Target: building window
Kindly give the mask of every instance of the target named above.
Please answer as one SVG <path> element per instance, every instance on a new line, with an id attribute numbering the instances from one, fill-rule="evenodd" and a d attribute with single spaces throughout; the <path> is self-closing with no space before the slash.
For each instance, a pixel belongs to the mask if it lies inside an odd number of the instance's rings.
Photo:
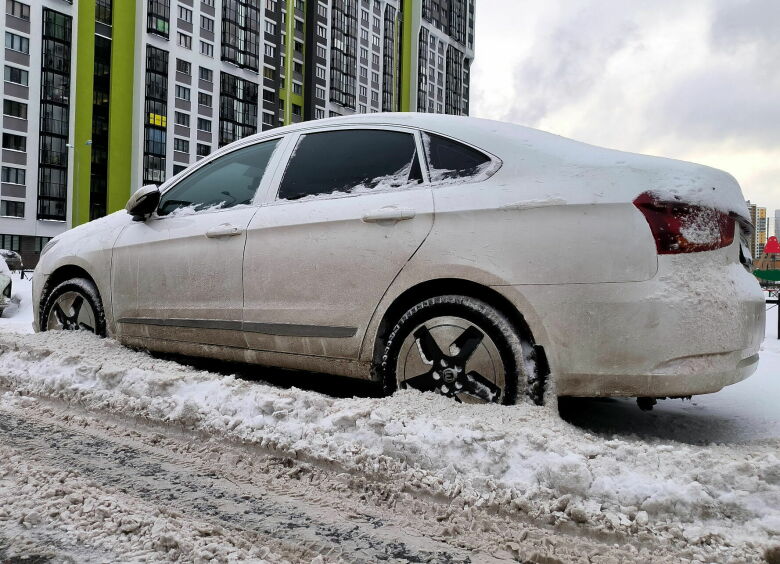
<path id="1" fill-rule="evenodd" d="M 320 79 L 325 80 L 327 76 L 327 72 L 325 67 L 317 65 L 316 70 L 316 77 Z"/>
<path id="2" fill-rule="evenodd" d="M 272 80 L 275 79 L 275 71 L 271 67 L 265 66 L 264 66 L 263 70 L 263 74 L 264 78 Z"/>
<path id="3" fill-rule="evenodd" d="M 354 109 L 356 104 L 355 95 L 356 90 L 357 48 L 357 3 L 351 0 L 333 0 L 331 15 L 331 25 L 330 34 L 331 38 L 330 69 L 330 95 L 331 101 L 348 108 Z"/>
<path id="4" fill-rule="evenodd" d="M 4 99 L 3 104 L 3 114 L 25 120 L 27 119 L 27 104 L 21 102 Z"/>
<path id="5" fill-rule="evenodd" d="M 161 36 L 167 39 L 169 36 L 170 4 L 169 0 L 148 0 L 147 15 L 147 31 Z"/>
<path id="6" fill-rule="evenodd" d="M 178 31 L 177 38 L 177 42 L 179 46 L 189 50 L 191 49 L 192 37 L 188 35 Z"/>
<path id="7" fill-rule="evenodd" d="M 189 153 L 189 141 L 185 139 L 178 138 L 174 138 L 174 151 L 186 153 Z"/>
<path id="8" fill-rule="evenodd" d="M 15 0 L 6 0 L 6 13 L 17 18 L 28 21 L 30 20 L 30 9 L 29 5 L 19 2 Z"/>
<path id="9" fill-rule="evenodd" d="M 202 29 L 208 32 L 213 33 L 214 29 L 214 21 L 212 18 L 202 15 L 200 20 Z"/>
<path id="10" fill-rule="evenodd" d="M 27 70 L 22 69 L 6 65 L 4 68 L 4 81 L 17 84 L 24 86 L 28 86 L 29 82 L 29 74 Z"/>
<path id="11" fill-rule="evenodd" d="M 325 117 L 325 113 L 324 109 L 320 108 L 315 108 L 315 119 L 322 119 Z"/>
<path id="12" fill-rule="evenodd" d="M 296 10 L 304 11 L 305 9 L 305 0 L 295 0 L 294 4 Z"/>
<path id="13" fill-rule="evenodd" d="M 248 0 L 223 0 L 222 23 L 222 36 L 221 59 L 243 68 L 247 68 L 256 72 L 259 71 L 260 11 L 255 2 Z"/>
<path id="14" fill-rule="evenodd" d="M 379 65 L 379 55 L 375 53 L 373 54 L 372 55 L 372 64 L 374 67 L 378 67 Z"/>
<path id="15" fill-rule="evenodd" d="M 201 54 L 209 57 L 213 57 L 213 51 L 214 47 L 213 44 L 204 41 L 200 41 L 200 52 Z"/>
<path id="16" fill-rule="evenodd" d="M 302 95 L 303 91 L 302 85 L 296 82 L 293 82 L 292 89 L 293 89 L 293 93 L 297 95 Z"/>
<path id="17" fill-rule="evenodd" d="M 190 115 L 183 112 L 176 111 L 174 115 L 174 124 L 186 127 L 190 127 Z"/>
<path id="18" fill-rule="evenodd" d="M 18 135 L 7 133 L 3 133 L 2 142 L 2 148 L 5 149 L 17 151 L 26 151 L 26 137 Z"/>
<path id="19" fill-rule="evenodd" d="M 275 57 L 276 52 L 275 47 L 276 46 L 266 43 L 264 46 L 264 50 L 265 56 L 272 58 Z"/>
<path id="20" fill-rule="evenodd" d="M 223 72 L 221 73 L 220 92 L 219 139 L 219 146 L 223 146 L 257 132 L 258 94 L 258 85 L 248 81 Z"/>
<path id="21" fill-rule="evenodd" d="M 95 35 L 95 41 L 93 75 L 93 90 L 91 146 L 91 166 L 89 178 L 89 213 L 90 220 L 105 216 L 107 212 L 109 136 L 108 132 L 110 115 L 111 49 L 111 39 L 101 35 Z M 63 122 L 67 120 L 67 114 L 62 113 Z"/>
<path id="22" fill-rule="evenodd" d="M 190 101 L 190 89 L 184 86 L 176 85 L 175 88 L 175 97 L 183 100 Z"/>
<path id="23" fill-rule="evenodd" d="M 296 104 L 292 104 L 292 114 L 296 116 L 301 117 L 302 115 L 302 108 L 300 105 Z"/>
<path id="24" fill-rule="evenodd" d="M 294 60 L 293 65 L 293 70 L 295 73 L 302 74 L 303 72 L 303 63 Z"/>
<path id="25" fill-rule="evenodd" d="M 367 97 L 367 90 L 366 86 L 361 85 L 359 90 L 360 94 L 361 97 L 363 98 Z"/>
<path id="26" fill-rule="evenodd" d="M 325 46 L 320 44 L 317 44 L 316 51 L 317 57 L 321 59 L 327 59 L 327 51 Z"/>
<path id="27" fill-rule="evenodd" d="M 146 60 L 146 118 L 144 133 L 143 178 L 144 184 L 160 184 L 165 180 L 166 170 L 167 89 L 168 65 L 168 52 L 148 45 Z M 189 100 L 189 89 L 176 84 L 176 96 L 186 95 Z"/>
<path id="28" fill-rule="evenodd" d="M 213 82 L 213 70 L 203 67 L 199 67 L 199 76 L 200 80 L 209 82 Z"/>
<path id="29" fill-rule="evenodd" d="M 214 7 L 214 0 L 201 0 L 203 4 L 210 7 Z"/>
<path id="30" fill-rule="evenodd" d="M 315 94 L 318 99 L 324 100 L 326 96 L 326 91 L 324 90 L 326 89 L 321 86 L 316 86 L 315 90 Z"/>
<path id="31" fill-rule="evenodd" d="M 212 95 L 200 92 L 198 94 L 198 105 L 210 108 L 212 107 Z"/>
<path id="32" fill-rule="evenodd" d="M 319 17 L 327 18 L 328 13 L 328 9 L 326 5 L 321 3 L 318 3 L 317 9 Z"/>
<path id="33" fill-rule="evenodd" d="M 266 8 L 268 11 L 275 12 L 277 9 L 277 4 L 276 0 L 266 0 L 265 3 Z"/>
<path id="34" fill-rule="evenodd" d="M 95 7 L 95 17 L 96 21 L 105 25 L 112 26 L 112 0 L 96 0 Z"/>
<path id="35" fill-rule="evenodd" d="M 192 23 L 192 10 L 184 6 L 180 5 L 178 7 L 178 18 L 188 23 Z"/>
<path id="36" fill-rule="evenodd" d="M 24 185 L 26 182 L 26 170 L 21 168 L 3 166 L 2 169 L 1 182 L 6 183 Z"/>
<path id="37" fill-rule="evenodd" d="M 379 74 L 376 72 L 372 72 L 372 82 L 374 83 L 378 83 L 379 81 Z"/>
<path id="38" fill-rule="evenodd" d="M 187 75 L 191 75 L 191 63 L 180 59 L 176 59 L 176 68 L 177 72 Z"/>
<path id="39" fill-rule="evenodd" d="M 205 144 L 197 143 L 196 148 L 196 155 L 199 157 L 204 157 L 209 155 L 211 151 L 211 150 L 210 146 Z"/>
<path id="40" fill-rule="evenodd" d="M 275 35 L 276 33 L 277 28 L 276 23 L 270 20 L 266 20 L 265 23 L 265 32 L 272 35 Z"/>
<path id="41" fill-rule="evenodd" d="M 68 164 L 67 144 L 69 137 L 69 119 L 71 42 L 72 17 L 44 7 L 43 12 L 42 61 L 40 98 L 41 102 L 40 111 L 38 190 L 37 219 L 65 221 L 66 217 Z"/>
<path id="42" fill-rule="evenodd" d="M 25 37 L 21 36 L 9 32 L 5 32 L 5 46 L 6 48 L 26 54 L 29 54 L 29 39 Z"/>
<path id="43" fill-rule="evenodd" d="M 207 132 L 211 132 L 212 130 L 211 121 L 207 119 L 202 118 L 198 118 L 197 123 L 197 129 L 201 131 Z"/>
<path id="44" fill-rule="evenodd" d="M 1 248 L 18 252 L 20 251 L 20 235 L 0 235 L 0 248 Z"/>
<path id="45" fill-rule="evenodd" d="M 12 217 L 16 217 L 23 218 L 25 214 L 25 203 L 18 201 L 12 201 L 2 200 L 0 203 L 0 216 Z"/>

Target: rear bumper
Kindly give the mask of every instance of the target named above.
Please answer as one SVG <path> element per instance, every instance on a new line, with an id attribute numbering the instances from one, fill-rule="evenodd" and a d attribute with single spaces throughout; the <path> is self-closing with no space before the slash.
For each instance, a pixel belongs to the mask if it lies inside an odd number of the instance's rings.
<path id="1" fill-rule="evenodd" d="M 578 284 L 513 287 L 534 310 L 538 330 L 531 325 L 535 335 L 542 335 L 541 343 L 547 352 L 558 395 L 581 396 L 625 396 L 670 397 L 710 393 L 746 378 L 755 371 L 765 327 L 765 300 L 756 279 L 739 264 L 729 260 L 728 249 L 704 253 L 659 256 L 659 272 L 652 280 L 633 283 Z M 511 299 L 511 291 L 504 287 L 503 292 Z"/>

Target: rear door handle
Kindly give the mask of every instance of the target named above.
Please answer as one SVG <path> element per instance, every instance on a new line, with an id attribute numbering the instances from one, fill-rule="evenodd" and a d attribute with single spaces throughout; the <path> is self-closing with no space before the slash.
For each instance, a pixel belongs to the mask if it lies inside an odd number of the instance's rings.
<path id="1" fill-rule="evenodd" d="M 372 222 L 395 221 L 400 221 L 413 219 L 416 215 L 416 211 L 414 209 L 406 208 L 399 208 L 394 206 L 390 206 L 368 212 L 362 216 L 362 220 L 367 223 Z"/>
<path id="2" fill-rule="evenodd" d="M 208 230 L 205 235 L 209 238 L 219 238 L 230 237 L 238 235 L 243 231 L 239 227 L 226 223 L 214 227 Z"/>

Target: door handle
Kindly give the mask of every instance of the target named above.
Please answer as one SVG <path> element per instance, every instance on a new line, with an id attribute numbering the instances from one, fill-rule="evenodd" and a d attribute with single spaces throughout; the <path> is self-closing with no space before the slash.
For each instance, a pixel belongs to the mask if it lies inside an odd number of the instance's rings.
<path id="1" fill-rule="evenodd" d="M 362 216 L 362 220 L 368 223 L 372 222 L 395 221 L 400 221 L 413 219 L 416 215 L 416 211 L 414 209 L 406 208 L 399 208 L 394 206 L 390 206 L 368 212 Z"/>
<path id="2" fill-rule="evenodd" d="M 239 227 L 226 223 L 214 227 L 210 229 L 205 233 L 206 237 L 211 238 L 217 238 L 230 237 L 238 235 L 243 231 Z"/>

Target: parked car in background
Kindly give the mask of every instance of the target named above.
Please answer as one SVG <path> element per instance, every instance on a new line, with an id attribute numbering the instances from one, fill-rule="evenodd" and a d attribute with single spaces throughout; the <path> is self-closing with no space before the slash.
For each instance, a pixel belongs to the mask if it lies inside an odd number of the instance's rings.
<path id="1" fill-rule="evenodd" d="M 8 251 L 4 249 L 0 249 L 0 317 L 10 302 L 12 287 L 12 282 L 10 263 L 16 266 L 15 258 L 19 258 L 18 265 L 19 270 L 21 267 L 21 260 L 18 254 L 12 251 Z"/>
<path id="2" fill-rule="evenodd" d="M 307 122 L 260 133 L 229 145 L 162 184 L 136 190 L 126 209 L 58 236 L 44 247 L 33 281 L 36 329 L 86 329 L 134 347 L 378 380 L 388 393 L 400 386 L 441 393 L 458 401 L 514 403 L 523 394 L 538 402 L 549 395 L 665 397 L 709 393 L 747 377 L 755 370 L 764 329 L 764 298 L 748 267 L 744 241 L 751 229 L 741 188 L 729 174 L 694 164 L 603 149 L 523 127 L 472 118 L 421 114 L 372 114 Z"/>

